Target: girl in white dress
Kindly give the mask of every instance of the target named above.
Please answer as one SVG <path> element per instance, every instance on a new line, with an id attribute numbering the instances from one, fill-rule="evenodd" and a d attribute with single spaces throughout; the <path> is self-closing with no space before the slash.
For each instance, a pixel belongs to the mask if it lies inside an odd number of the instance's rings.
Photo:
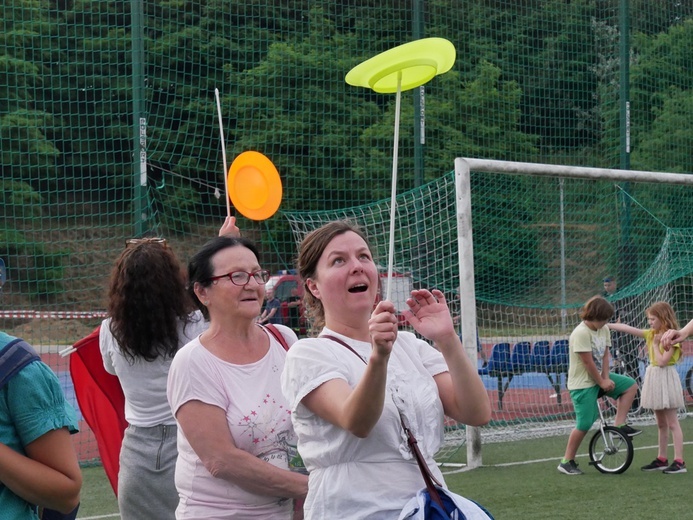
<path id="1" fill-rule="evenodd" d="M 665 347 L 661 340 L 664 333 L 671 329 L 679 329 L 674 311 L 668 303 L 659 301 L 653 304 L 645 311 L 650 329 L 641 329 L 618 323 L 609 323 L 608 328 L 646 339 L 649 361 L 643 385 L 641 400 L 642 408 L 653 409 L 658 427 L 658 457 L 651 463 L 640 468 L 644 471 L 662 471 L 666 474 L 686 473 L 687 469 L 683 458 L 683 436 L 678 417 L 678 409 L 684 406 L 683 390 L 675 365 L 680 360 L 682 353 L 680 342 Z M 667 457 L 668 433 L 671 432 L 674 446 L 674 461 L 669 465 Z"/>

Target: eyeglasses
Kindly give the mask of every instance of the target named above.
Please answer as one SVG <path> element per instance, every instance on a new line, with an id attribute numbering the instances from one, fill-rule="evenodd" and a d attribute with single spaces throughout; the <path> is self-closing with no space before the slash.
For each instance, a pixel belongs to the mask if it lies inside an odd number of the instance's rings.
<path id="1" fill-rule="evenodd" d="M 264 284 L 269 281 L 270 275 L 269 271 L 265 270 L 260 270 L 250 273 L 243 271 L 236 271 L 212 277 L 205 281 L 215 281 L 220 279 L 227 278 L 236 286 L 244 286 L 249 283 L 251 276 L 253 277 L 258 284 Z"/>
<path id="2" fill-rule="evenodd" d="M 155 244 L 160 244 L 167 248 L 167 242 L 165 238 L 155 237 L 147 237 L 143 238 L 134 238 L 125 240 L 126 247 L 131 246 L 136 246 L 142 244 L 150 243 Z"/>

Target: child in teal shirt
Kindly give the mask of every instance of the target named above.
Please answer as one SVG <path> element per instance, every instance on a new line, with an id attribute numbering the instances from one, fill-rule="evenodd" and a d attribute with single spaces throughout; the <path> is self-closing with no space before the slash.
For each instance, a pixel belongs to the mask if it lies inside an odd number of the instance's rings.
<path id="1" fill-rule="evenodd" d="M 66 400 L 57 377 L 47 365 L 36 359 L 11 376 L 0 389 L 0 517 L 24 520 L 38 519 L 38 506 L 67 513 L 78 507 L 82 476 L 70 435 L 78 430 L 75 411 Z M 0 331 L 0 356 L 9 352 L 17 343 L 17 339 Z"/>

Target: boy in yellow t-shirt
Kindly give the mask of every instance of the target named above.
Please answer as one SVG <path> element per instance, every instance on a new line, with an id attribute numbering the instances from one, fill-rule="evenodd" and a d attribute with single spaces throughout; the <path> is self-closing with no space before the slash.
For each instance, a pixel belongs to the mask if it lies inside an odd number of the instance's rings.
<path id="1" fill-rule="evenodd" d="M 609 348 L 611 344 L 611 336 L 607 324 L 614 313 L 613 306 L 601 296 L 596 296 L 587 301 L 580 314 L 582 321 L 573 331 L 569 339 L 570 360 L 567 384 L 576 413 L 576 426 L 570 433 L 564 457 L 558 467 L 558 471 L 568 475 L 579 475 L 583 473 L 575 462 L 574 458 L 581 443 L 599 414 L 598 409 L 598 398 L 601 392 L 618 401 L 615 423 L 626 434 L 632 437 L 642 432 L 626 424 L 626 417 L 637 391 L 637 384 L 633 378 L 609 372 Z"/>

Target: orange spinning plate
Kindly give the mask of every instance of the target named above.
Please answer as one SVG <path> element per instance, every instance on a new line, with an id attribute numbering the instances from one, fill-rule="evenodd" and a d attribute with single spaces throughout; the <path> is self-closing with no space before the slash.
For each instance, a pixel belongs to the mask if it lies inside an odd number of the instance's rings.
<path id="1" fill-rule="evenodd" d="M 365 61 L 350 70 L 344 80 L 350 85 L 370 88 L 379 93 L 397 93 L 398 79 L 401 73 L 401 91 L 409 90 L 424 84 L 437 75 L 444 73 L 451 69 L 456 57 L 456 52 L 452 43 L 446 39 L 433 37 L 422 39 L 407 43 L 388 50 Z"/>
<path id="2" fill-rule="evenodd" d="M 272 216 L 279 208 L 282 196 L 282 186 L 278 171 L 272 162 L 264 155 L 255 151 L 247 151 L 240 154 L 233 162 L 229 169 L 228 176 L 228 186 L 230 199 L 235 208 L 244 216 L 253 220 L 264 220 Z"/>

